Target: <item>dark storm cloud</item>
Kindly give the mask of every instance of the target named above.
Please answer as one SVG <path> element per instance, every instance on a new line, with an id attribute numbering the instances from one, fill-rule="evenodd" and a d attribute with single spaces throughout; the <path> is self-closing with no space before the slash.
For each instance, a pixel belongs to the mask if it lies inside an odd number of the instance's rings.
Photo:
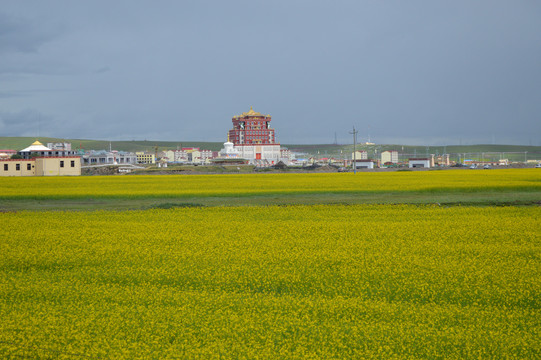
<path id="1" fill-rule="evenodd" d="M 61 33 L 60 27 L 49 24 L 43 25 L 41 21 L 35 21 L 28 19 L 13 17 L 0 12 L 0 54 L 4 55 L 8 53 L 35 53 L 39 47 L 53 39 Z"/>
<path id="2" fill-rule="evenodd" d="M 17 114 L 32 108 L 51 117 L 48 129 L 60 137 L 95 137 L 109 139 L 153 137 L 158 140 L 192 140 L 225 141 L 232 117 L 249 109 L 271 114 L 280 141 L 286 143 L 332 143 L 336 132 L 339 142 L 350 142 L 349 130 L 356 125 L 360 138 L 380 142 L 430 143 L 487 142 L 528 142 L 532 135 L 541 133 L 541 71 L 541 5 L 531 1 L 376 2 L 362 1 L 163 1 L 158 5 L 143 1 L 114 1 L 71 2 L 50 0 L 28 2 L 6 1 L 0 23 L 0 111 Z"/>
<path id="3" fill-rule="evenodd" d="M 0 133 L 3 136 L 36 136 L 40 135 L 44 136 L 48 134 L 40 133 L 42 126 L 45 130 L 47 128 L 47 124 L 53 121 L 50 116 L 46 116 L 34 110 L 26 109 L 19 112 L 0 112 Z"/>

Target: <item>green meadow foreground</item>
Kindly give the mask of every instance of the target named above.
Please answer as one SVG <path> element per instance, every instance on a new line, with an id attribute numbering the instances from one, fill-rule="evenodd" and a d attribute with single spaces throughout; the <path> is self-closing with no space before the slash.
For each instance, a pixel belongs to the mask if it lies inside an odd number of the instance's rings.
<path id="1" fill-rule="evenodd" d="M 404 195 L 425 197 L 458 195 L 467 200 L 482 192 L 496 202 L 520 192 L 539 202 L 541 172 L 532 171 L 466 171 L 402 172 L 371 175 L 361 174 L 208 176 L 59 178 L 19 179 L 4 179 L 0 205 L 9 204 L 99 198 L 113 202 L 135 197 L 142 201 L 164 198 L 179 201 L 176 205 L 202 203 L 211 198 L 242 199 L 242 186 L 249 189 L 242 206 L 215 206 L 119 211 L 87 210 L 73 211 L 9 211 L 0 214 L 0 356 L 6 358 L 324 358 L 456 358 L 540 358 L 541 210 L 540 206 L 462 206 L 416 205 L 366 204 L 343 205 L 327 203 L 337 194 L 344 202 L 348 197 Z M 264 198 L 295 198 L 325 199 L 323 205 L 259 206 Z"/>

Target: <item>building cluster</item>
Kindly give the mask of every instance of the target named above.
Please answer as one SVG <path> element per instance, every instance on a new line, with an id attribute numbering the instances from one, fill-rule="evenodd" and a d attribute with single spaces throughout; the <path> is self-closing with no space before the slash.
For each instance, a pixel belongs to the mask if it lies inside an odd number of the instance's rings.
<path id="1" fill-rule="evenodd" d="M 352 161 L 355 162 L 357 169 L 372 169 L 376 167 L 392 167 L 400 165 L 406 165 L 410 168 L 431 168 L 437 166 L 449 166 L 450 162 L 449 155 L 431 155 L 427 157 L 412 157 L 403 162 L 399 162 L 399 154 L 397 150 L 389 150 L 381 152 L 380 159 L 369 159 L 368 156 L 367 151 L 364 150 L 360 151 L 356 151 L 352 156 Z"/>
<path id="2" fill-rule="evenodd" d="M 181 147 L 175 150 L 167 150 L 160 153 L 160 159 L 162 162 L 185 164 L 207 164 L 209 163 L 218 156 L 218 152 L 216 151 L 201 149 L 197 147 Z"/>
<path id="3" fill-rule="evenodd" d="M 248 112 L 244 112 L 240 115 L 233 116 L 232 121 L 233 127 L 228 133 L 228 140 L 219 154 L 219 159 L 240 160 L 252 164 L 262 166 L 274 165 L 280 162 L 287 164 L 291 161 L 291 152 L 286 149 L 281 149 L 279 142 L 277 140 L 275 129 L 271 128 L 271 116 L 262 114 L 254 111 L 252 106 Z"/>
<path id="4" fill-rule="evenodd" d="M 140 164 L 155 164 L 160 167 L 165 167 L 169 164 L 192 164 L 196 165 L 213 164 L 250 164 L 264 167 L 282 163 L 286 165 L 299 164 L 305 165 L 325 164 L 368 169 L 379 167 L 407 166 L 411 168 L 430 168 L 436 166 L 450 166 L 449 155 L 444 155 L 406 158 L 405 154 L 401 155 L 403 161 L 399 161 L 399 152 L 395 150 L 386 150 L 379 154 L 374 150 L 375 159 L 369 158 L 367 150 L 359 150 L 351 154 L 351 160 L 326 158 L 295 159 L 295 154 L 280 145 L 277 139 L 276 130 L 271 127 L 272 116 L 255 112 L 251 106 L 249 111 L 232 117 L 232 127 L 227 134 L 227 140 L 220 151 L 215 151 L 193 147 L 179 147 L 173 150 L 166 150 L 159 152 L 157 146 L 153 151 L 129 152 L 112 150 L 110 145 L 109 150 L 74 151 L 68 142 L 48 143 L 46 147 L 38 141 L 23 150 L 17 151 L 9 149 L 0 150 L 0 176 L 38 176 L 61 175 L 81 175 L 81 167 L 119 165 L 119 172 L 128 172 L 134 167 Z"/>
<path id="5" fill-rule="evenodd" d="M 81 174 L 81 162 L 80 157 L 70 150 L 55 148 L 54 150 L 37 141 L 28 147 L 15 153 L 13 150 L 0 150 L 0 176 L 76 176 Z"/>
<path id="6" fill-rule="evenodd" d="M 252 164 L 262 166 L 275 165 L 281 161 L 288 164 L 293 156 L 288 149 L 281 148 L 277 140 L 275 130 L 270 126 L 271 116 L 259 113 L 250 108 L 250 110 L 232 118 L 233 128 L 228 133 L 228 141 L 224 143 L 224 148 L 220 151 L 207 150 L 196 147 L 180 147 L 175 150 L 167 150 L 159 152 L 157 148 L 152 152 L 128 152 L 112 150 L 92 150 L 85 152 L 81 150 L 76 151 L 72 150 L 71 144 L 66 142 L 50 143 L 45 146 L 37 140 L 31 146 L 19 151 L 8 149 L 0 151 L 0 176 L 27 176 L 80 175 L 82 167 L 118 165 L 120 172 L 128 172 L 130 166 L 135 166 L 139 164 L 156 164 L 161 167 L 170 163 L 181 164 Z"/>

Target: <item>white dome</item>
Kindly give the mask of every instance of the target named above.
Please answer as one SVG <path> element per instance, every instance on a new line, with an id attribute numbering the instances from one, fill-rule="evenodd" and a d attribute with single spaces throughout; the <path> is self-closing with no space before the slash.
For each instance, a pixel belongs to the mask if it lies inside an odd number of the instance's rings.
<path id="1" fill-rule="evenodd" d="M 49 151 L 53 151 L 38 141 L 35 141 L 32 145 L 20 151 L 23 152 L 32 152 Z"/>

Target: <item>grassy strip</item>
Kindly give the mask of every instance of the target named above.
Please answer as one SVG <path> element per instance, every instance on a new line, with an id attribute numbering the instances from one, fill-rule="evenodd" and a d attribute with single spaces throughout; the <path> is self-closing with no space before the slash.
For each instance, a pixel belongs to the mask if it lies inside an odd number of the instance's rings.
<path id="1" fill-rule="evenodd" d="M 270 194 L 247 196 L 211 196 L 199 197 L 189 196 L 181 198 L 177 197 L 114 198 L 89 198 L 63 199 L 8 199 L 0 200 L 0 211 L 9 211 L 32 210 L 42 211 L 55 210 L 99 210 L 103 209 L 114 210 L 126 210 L 202 206 L 208 207 L 223 206 L 252 206 L 316 204 L 437 204 L 444 206 L 468 205 L 475 206 L 499 206 L 504 205 L 527 206 L 539 205 L 541 201 L 541 193 L 523 192 L 513 192 L 439 193 L 430 193 L 408 192 L 406 193 L 393 193 L 337 194 L 330 193 L 308 194 Z"/>
<path id="2" fill-rule="evenodd" d="M 237 197 L 272 196 L 324 195 L 326 194 L 347 195 L 380 195 L 390 193 L 390 190 L 341 190 L 319 189 L 304 189 L 306 190 L 294 189 L 268 190 L 259 189 L 234 192 L 217 190 L 197 193 L 192 192 L 180 193 L 147 193 L 121 194 L 101 193 L 91 194 L 87 193 L 73 194 L 57 194 L 53 195 L 49 194 L 33 194 L 29 195 L 25 194 L 4 195 L 0 196 L 0 200 L 49 200 L 86 199 L 90 198 L 103 199 L 142 199 L 173 198 L 180 199 L 194 197 L 200 198 L 213 197 L 220 197 L 224 198 Z M 410 194 L 414 195 L 425 194 L 444 194 L 451 193 L 458 194 L 491 193 L 517 193 L 515 192 L 541 193 L 541 185 L 534 184 L 532 185 L 506 186 L 466 187 L 435 187 L 413 190 L 393 190 L 391 193 L 396 194 Z"/>

